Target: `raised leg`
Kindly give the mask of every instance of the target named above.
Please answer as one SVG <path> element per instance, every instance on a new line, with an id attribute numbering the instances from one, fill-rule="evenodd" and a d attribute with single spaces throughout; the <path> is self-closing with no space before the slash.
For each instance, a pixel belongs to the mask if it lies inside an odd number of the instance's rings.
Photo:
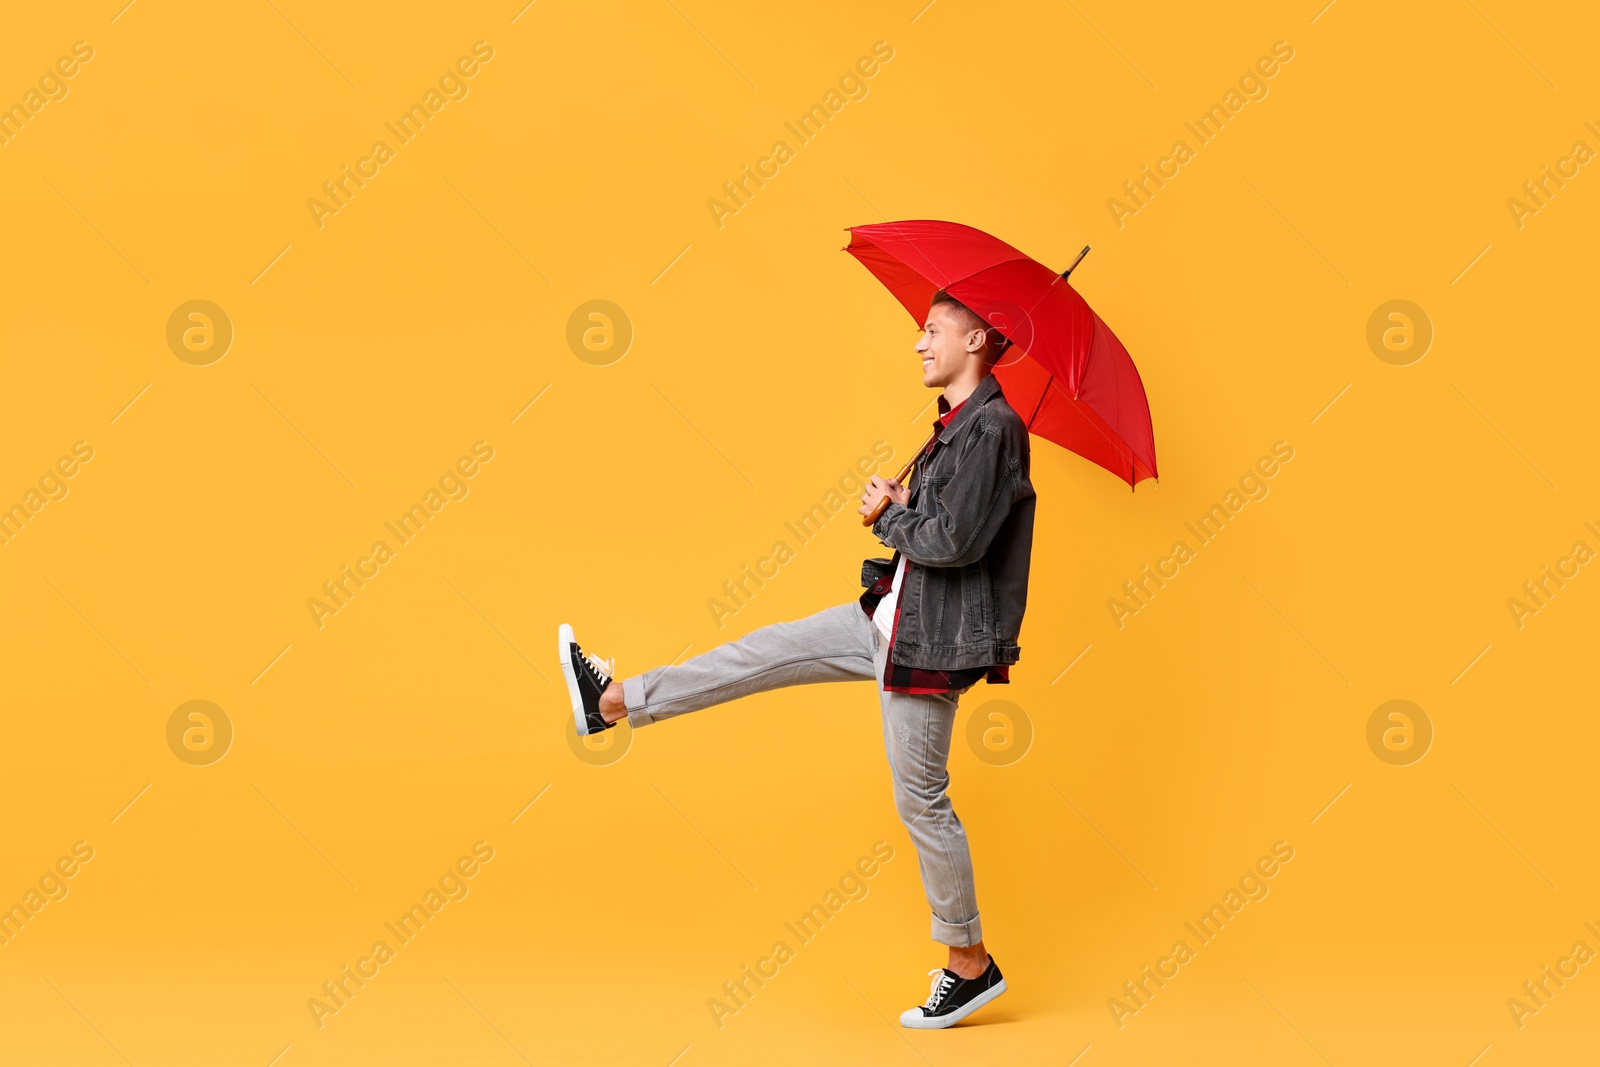
<path id="1" fill-rule="evenodd" d="M 662 666 L 622 681 L 619 694 L 631 726 L 637 727 L 753 694 L 786 686 L 874 678 L 874 628 L 857 601 L 852 600 L 803 618 L 768 625 L 675 665 Z M 609 686 L 601 708 L 617 707 Z"/>

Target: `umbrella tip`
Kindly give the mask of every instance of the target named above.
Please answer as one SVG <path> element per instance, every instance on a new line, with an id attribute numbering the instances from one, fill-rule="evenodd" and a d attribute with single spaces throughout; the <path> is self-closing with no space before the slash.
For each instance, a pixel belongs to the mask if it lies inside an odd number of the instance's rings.
<path id="1" fill-rule="evenodd" d="M 1071 273 L 1081 262 L 1090 250 L 1090 246 L 1086 245 L 1083 249 L 1072 262 L 1059 276 L 1063 279 L 1068 279 Z"/>

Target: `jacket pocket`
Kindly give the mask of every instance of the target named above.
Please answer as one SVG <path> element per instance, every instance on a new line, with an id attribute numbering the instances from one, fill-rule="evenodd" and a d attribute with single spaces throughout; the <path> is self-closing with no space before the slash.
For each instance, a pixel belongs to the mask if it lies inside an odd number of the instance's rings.
<path id="1" fill-rule="evenodd" d="M 879 557 L 865 559 L 862 566 L 861 575 L 861 585 L 865 588 L 870 588 L 878 578 L 886 578 L 891 576 L 895 567 L 894 560 Z"/>

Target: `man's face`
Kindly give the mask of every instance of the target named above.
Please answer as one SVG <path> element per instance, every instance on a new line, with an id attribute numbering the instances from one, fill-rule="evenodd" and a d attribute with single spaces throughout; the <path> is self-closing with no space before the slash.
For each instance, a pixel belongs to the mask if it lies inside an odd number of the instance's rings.
<path id="1" fill-rule="evenodd" d="M 976 343 L 976 336 L 979 332 L 961 312 L 946 304 L 932 305 L 922 335 L 915 349 L 922 359 L 925 387 L 941 388 L 951 383 L 972 359 L 981 359 L 981 350 L 968 352 L 968 343 Z"/>

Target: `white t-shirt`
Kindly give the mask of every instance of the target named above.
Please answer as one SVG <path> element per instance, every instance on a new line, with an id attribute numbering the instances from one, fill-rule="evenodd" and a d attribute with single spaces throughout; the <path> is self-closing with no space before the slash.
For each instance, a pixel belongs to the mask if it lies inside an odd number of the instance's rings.
<path id="1" fill-rule="evenodd" d="M 898 598 L 906 566 L 906 557 L 902 554 L 893 577 L 890 591 L 882 597 L 875 609 L 872 618 L 874 623 L 882 634 L 885 640 L 891 639 Z"/>

